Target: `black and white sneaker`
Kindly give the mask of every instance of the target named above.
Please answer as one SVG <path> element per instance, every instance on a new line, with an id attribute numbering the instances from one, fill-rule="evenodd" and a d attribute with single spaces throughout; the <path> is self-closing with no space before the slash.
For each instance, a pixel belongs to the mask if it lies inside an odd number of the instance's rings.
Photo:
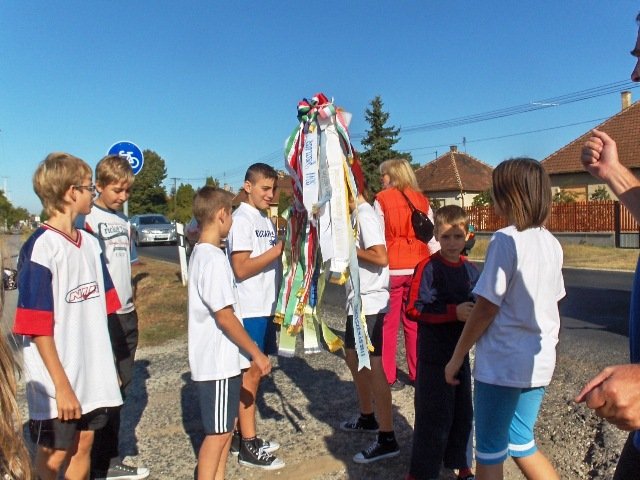
<path id="1" fill-rule="evenodd" d="M 274 470 L 282 468 L 285 466 L 285 462 L 273 455 L 263 447 L 259 446 L 260 439 L 257 438 L 249 441 L 242 440 L 238 457 L 238 461 L 241 465 L 255 468 L 259 468 L 267 470 Z"/>
<path id="2" fill-rule="evenodd" d="M 366 449 L 357 454 L 353 457 L 353 461 L 357 463 L 370 463 L 387 458 L 398 456 L 400 452 L 399 446 L 395 440 L 390 442 L 380 443 L 376 440 Z"/>
<path id="3" fill-rule="evenodd" d="M 256 437 L 255 440 L 259 448 L 262 448 L 269 453 L 272 453 L 276 451 L 280 448 L 280 444 L 275 441 L 271 441 Z M 238 455 L 240 450 L 241 436 L 239 432 L 234 432 L 232 437 L 230 451 L 231 455 L 236 456 Z"/>
<path id="4" fill-rule="evenodd" d="M 97 472 L 93 475 L 94 480 L 141 480 L 147 478 L 150 473 L 148 468 L 142 467 L 132 467 L 121 462 L 110 466 L 107 472 Z"/>
<path id="5" fill-rule="evenodd" d="M 352 420 L 344 421 L 340 424 L 340 429 L 344 431 L 351 432 L 378 432 L 379 426 L 375 418 L 371 420 L 365 418 L 360 415 Z"/>

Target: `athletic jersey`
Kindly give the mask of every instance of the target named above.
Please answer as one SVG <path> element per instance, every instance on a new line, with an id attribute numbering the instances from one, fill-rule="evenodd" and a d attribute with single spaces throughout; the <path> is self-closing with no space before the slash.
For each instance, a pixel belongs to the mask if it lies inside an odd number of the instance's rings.
<path id="1" fill-rule="evenodd" d="M 13 334 L 23 335 L 24 368 L 27 384 L 26 389 L 30 418 L 38 420 L 57 418 L 54 384 L 33 340 L 34 336 L 53 336 L 57 353 L 84 414 L 99 408 L 116 406 L 122 404 L 107 324 L 107 315 L 116 311 L 121 306 L 103 258 L 98 240 L 84 230 L 78 230 L 77 241 L 50 226 L 44 226 L 37 229 L 21 248 L 18 264 L 18 284 L 19 292 Z"/>
<path id="2" fill-rule="evenodd" d="M 389 293 L 389 266 L 382 267 L 365 262 L 359 262 L 360 291 L 362 302 L 362 310 L 365 316 L 388 311 Z M 378 216 L 369 203 L 363 203 L 357 206 L 358 226 L 358 245 L 362 250 L 377 245 L 385 246 L 385 239 L 383 227 Z M 345 284 L 347 298 L 346 306 L 349 316 L 353 313 L 352 305 L 354 294 L 349 279 Z M 352 223 L 355 222 L 355 211 L 352 215 Z"/>
<path id="3" fill-rule="evenodd" d="M 552 234 L 542 227 L 518 231 L 513 225 L 498 231 L 493 235 L 489 244 L 483 270 L 473 292 L 499 307 L 497 315 L 476 344 L 474 374 L 475 380 L 494 385 L 521 388 L 546 386 L 550 383 L 556 362 L 556 348 L 560 325 L 558 301 L 566 295 L 562 274 L 563 253 L 561 246 Z"/>
<path id="4" fill-rule="evenodd" d="M 273 224 L 267 215 L 247 203 L 243 202 L 233 213 L 233 222 L 228 238 L 229 259 L 234 252 L 249 251 L 252 258 L 260 255 L 274 246 L 277 242 L 275 229 Z M 277 258 L 263 270 L 250 278 L 237 282 L 239 300 L 244 318 L 267 316 L 274 316 L 279 288 L 280 268 L 280 262 Z"/>
<path id="5" fill-rule="evenodd" d="M 89 214 L 79 218 L 78 224 L 96 237 L 100 242 L 105 258 L 107 266 L 117 292 L 122 307 L 117 313 L 122 314 L 129 313 L 134 310 L 133 295 L 131 276 L 131 232 L 129 220 L 123 213 L 102 208 L 94 204 Z"/>
<path id="6" fill-rule="evenodd" d="M 439 251 L 417 265 L 409 290 L 408 297 L 405 307 L 406 315 L 411 319 L 419 322 L 419 330 L 429 332 L 419 338 L 425 343 L 418 350 L 419 362 L 427 364 L 445 366 L 451 357 L 464 327 L 464 322 L 457 320 L 457 306 L 462 303 L 476 301 L 472 291 L 479 277 L 478 269 L 460 254 L 458 262 L 452 262 L 444 258 Z"/>
<path id="7" fill-rule="evenodd" d="M 242 317 L 237 311 L 238 297 L 233 274 L 228 259 L 220 248 L 207 243 L 197 243 L 190 257 L 188 272 L 188 349 L 191 374 L 194 381 L 218 380 L 239 375 L 241 370 L 249 367 L 249 362 L 245 356 L 240 353 L 238 346 L 229 339 L 218 327 L 213 314 L 227 306 L 232 306 L 242 324 Z"/>

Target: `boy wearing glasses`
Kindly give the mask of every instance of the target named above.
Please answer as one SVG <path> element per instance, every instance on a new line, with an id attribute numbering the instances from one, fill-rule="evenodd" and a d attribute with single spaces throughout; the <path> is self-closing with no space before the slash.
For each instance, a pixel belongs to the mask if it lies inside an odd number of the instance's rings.
<path id="1" fill-rule="evenodd" d="M 98 195 L 89 214 L 79 220 L 79 225 L 98 239 L 104 253 L 106 263 L 121 304 L 121 308 L 108 316 L 108 324 L 113 354 L 121 384 L 120 388 L 123 400 L 132 381 L 135 356 L 138 342 L 138 319 L 134 304 L 131 278 L 132 248 L 130 222 L 121 210 L 124 204 L 128 200 L 135 177 L 130 163 L 126 158 L 115 155 L 108 155 L 99 161 L 95 170 Z M 106 427 L 96 433 L 92 454 L 92 470 L 94 479 L 109 479 L 132 480 L 143 479 L 149 476 L 149 469 L 141 467 L 134 467 L 124 464 L 119 451 L 120 408 L 109 411 L 109 421 Z"/>
<path id="2" fill-rule="evenodd" d="M 18 264 L 19 274 L 18 279 L 19 295 L 13 330 L 14 334 L 23 336 L 23 353 L 31 439 L 37 446 L 34 463 L 38 479 L 55 480 L 63 469 L 65 478 L 89 478 L 90 456 L 95 431 L 107 423 L 107 409 L 121 405 L 122 401 L 109 338 L 106 315 L 119 309 L 120 302 L 105 264 L 98 240 L 86 232 L 75 228 L 77 216 L 91 211 L 94 187 L 91 183 L 91 169 L 84 161 L 66 153 L 51 153 L 38 167 L 33 177 L 33 186 L 49 219 L 31 235 L 21 248 Z"/>

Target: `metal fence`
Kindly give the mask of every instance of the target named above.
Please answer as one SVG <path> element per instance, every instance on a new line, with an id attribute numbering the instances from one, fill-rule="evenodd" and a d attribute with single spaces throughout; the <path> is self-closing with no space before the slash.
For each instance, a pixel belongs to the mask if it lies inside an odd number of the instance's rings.
<path id="1" fill-rule="evenodd" d="M 551 232 L 599 232 L 636 233 L 640 232 L 640 228 L 638 224 L 625 207 L 617 201 L 609 200 L 591 201 L 565 203 L 553 203 L 551 215 L 546 226 Z M 507 221 L 503 218 L 496 215 L 493 206 L 471 206 L 465 208 L 471 222 L 477 231 L 492 232 L 507 226 Z"/>

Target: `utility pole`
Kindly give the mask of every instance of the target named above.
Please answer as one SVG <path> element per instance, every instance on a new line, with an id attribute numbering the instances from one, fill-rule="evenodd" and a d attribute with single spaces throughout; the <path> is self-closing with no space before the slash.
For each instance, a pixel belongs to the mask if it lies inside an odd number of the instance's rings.
<path id="1" fill-rule="evenodd" d="M 173 204 L 174 202 L 173 214 L 174 220 L 176 220 L 177 204 L 177 181 L 180 177 L 172 177 L 169 179 L 173 180 L 174 184 L 173 191 Z"/>

